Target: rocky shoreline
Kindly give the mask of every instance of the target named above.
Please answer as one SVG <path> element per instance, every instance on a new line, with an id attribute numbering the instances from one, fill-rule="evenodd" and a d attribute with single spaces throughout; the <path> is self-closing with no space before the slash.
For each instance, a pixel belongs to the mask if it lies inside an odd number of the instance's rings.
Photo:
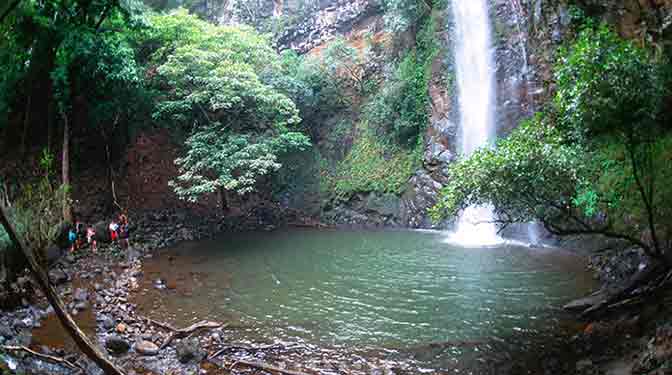
<path id="1" fill-rule="evenodd" d="M 131 218 L 134 230 L 131 246 L 128 250 L 122 250 L 118 244 L 100 243 L 98 253 L 94 254 L 87 248 L 62 257 L 51 267 L 49 275 L 74 318 L 79 321 L 81 317 L 88 314 L 95 322 L 88 335 L 95 335 L 99 345 L 113 355 L 114 361 L 125 367 L 146 373 L 198 374 L 201 370 L 199 364 L 205 356 L 205 342 L 199 342 L 207 339 L 210 346 L 224 335 L 221 329 L 209 330 L 208 335 L 178 341 L 161 351 L 159 345 L 171 332 L 135 314 L 135 305 L 129 302 L 131 293 L 138 288 L 138 280 L 143 276 L 142 260 L 153 256 L 155 252 L 183 241 L 190 241 L 208 238 L 223 232 L 275 228 L 274 223 L 246 217 L 224 219 L 214 216 L 198 216 L 182 211 L 165 211 L 147 212 Z M 10 312 L 3 311 L 0 317 L 0 347 L 31 347 L 40 353 L 62 357 L 84 369 L 87 374 L 97 374 L 102 373 L 94 364 L 80 354 L 72 354 L 70 350 L 78 353 L 76 346 L 55 348 L 39 345 L 39 330 L 50 324 L 59 330 L 60 324 L 54 317 L 53 311 L 40 291 L 32 285 L 28 276 L 19 279 L 15 287 L 24 291 L 26 296 L 34 295 L 32 300 L 22 299 L 23 307 Z M 54 364 L 24 353 L 7 352 L 0 349 L 0 370 L 5 369 L 17 373 L 40 374 L 69 374 L 74 372 L 66 366 Z M 163 287 L 158 280 L 157 287 Z"/>

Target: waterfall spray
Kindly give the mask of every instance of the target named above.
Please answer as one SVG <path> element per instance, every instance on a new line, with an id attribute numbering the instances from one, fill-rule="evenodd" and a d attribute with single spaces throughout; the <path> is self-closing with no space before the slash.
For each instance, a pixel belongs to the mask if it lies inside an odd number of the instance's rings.
<path id="1" fill-rule="evenodd" d="M 455 23 L 455 60 L 459 100 L 460 130 L 460 152 L 468 156 L 478 149 L 492 143 L 496 137 L 494 125 L 495 93 L 495 85 L 489 16 L 488 15 L 487 0 L 451 0 Z M 450 235 L 448 241 L 465 246 L 483 246 L 494 245 L 502 242 L 493 223 L 494 216 L 490 206 L 468 207 L 462 212 L 455 232 Z"/>

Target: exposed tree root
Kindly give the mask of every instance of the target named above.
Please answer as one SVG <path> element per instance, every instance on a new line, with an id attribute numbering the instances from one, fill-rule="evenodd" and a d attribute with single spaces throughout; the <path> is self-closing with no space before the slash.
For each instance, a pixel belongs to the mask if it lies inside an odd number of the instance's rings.
<path id="1" fill-rule="evenodd" d="M 49 355 L 40 353 L 33 350 L 27 347 L 23 346 L 2 346 L 1 349 L 8 351 L 22 351 L 41 359 L 53 363 L 67 367 L 74 370 L 83 370 L 82 368 L 64 358 Z"/>
<path id="2" fill-rule="evenodd" d="M 637 272 L 626 284 L 619 288 L 614 290 L 602 290 L 584 298 L 571 302 L 563 307 L 568 310 L 580 312 L 581 317 L 587 319 L 594 319 L 603 316 L 611 311 L 643 303 L 650 296 L 655 295 L 660 289 L 668 284 L 672 279 L 672 270 L 662 265 L 653 265 Z"/>

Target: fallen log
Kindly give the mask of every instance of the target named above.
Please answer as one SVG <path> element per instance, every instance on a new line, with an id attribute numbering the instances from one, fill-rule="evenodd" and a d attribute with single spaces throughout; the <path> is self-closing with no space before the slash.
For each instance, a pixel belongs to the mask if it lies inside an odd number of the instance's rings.
<path id="1" fill-rule="evenodd" d="M 20 351 L 25 352 L 40 359 L 53 363 L 67 367 L 73 370 L 83 370 L 82 368 L 64 358 L 49 355 L 37 352 L 31 349 L 24 346 L 2 346 L 1 349 L 8 351 Z"/>
<path id="2" fill-rule="evenodd" d="M 160 349 L 166 348 L 174 339 L 178 339 L 186 337 L 199 330 L 204 329 L 214 329 L 222 327 L 222 328 L 226 326 L 222 323 L 207 321 L 202 321 L 191 325 L 191 326 L 181 329 L 177 329 L 169 324 L 156 321 L 148 318 L 147 321 L 158 326 L 167 330 L 171 331 L 171 333 L 163 342 L 160 347 Z"/>

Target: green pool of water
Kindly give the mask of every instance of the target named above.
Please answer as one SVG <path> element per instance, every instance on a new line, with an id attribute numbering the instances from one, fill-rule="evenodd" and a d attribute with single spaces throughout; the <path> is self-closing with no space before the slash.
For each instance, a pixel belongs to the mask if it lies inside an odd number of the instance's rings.
<path id="1" fill-rule="evenodd" d="M 561 305 L 583 295 L 595 286 L 590 275 L 583 269 L 586 261 L 563 250 L 537 249 L 514 245 L 475 249 L 461 248 L 445 243 L 443 234 L 436 232 L 402 231 L 338 231 L 290 230 L 226 235 L 213 240 L 183 244 L 145 262 L 145 280 L 138 300 L 145 313 L 183 326 L 195 320 L 206 318 L 236 322 L 231 339 L 249 342 L 303 343 L 320 347 L 366 350 L 402 350 L 434 343 L 480 343 L 503 340 L 526 333 L 534 334 L 562 325 Z M 153 286 L 156 279 L 164 279 L 169 288 L 160 290 Z"/>

